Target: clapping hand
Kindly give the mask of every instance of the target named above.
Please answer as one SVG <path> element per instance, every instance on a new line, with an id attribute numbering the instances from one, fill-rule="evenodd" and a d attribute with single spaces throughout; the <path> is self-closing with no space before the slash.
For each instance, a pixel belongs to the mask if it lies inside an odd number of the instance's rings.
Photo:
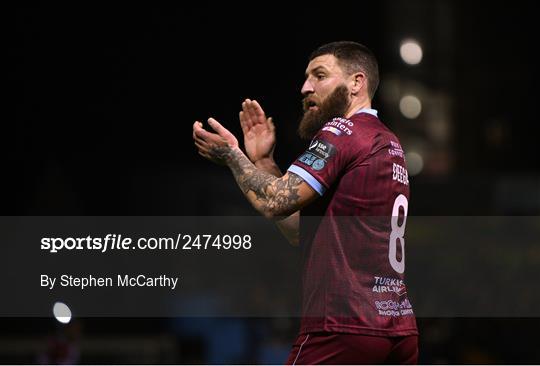
<path id="1" fill-rule="evenodd" d="M 261 160 L 268 159 L 273 160 L 273 154 L 276 140 L 275 135 L 275 128 L 271 117 L 267 118 L 264 111 L 256 100 L 246 99 L 242 104 L 242 110 L 239 114 L 240 122 L 244 136 L 244 143 L 247 156 L 254 164 Z"/>
<path id="2" fill-rule="evenodd" d="M 208 123 L 215 133 L 210 132 L 204 129 L 202 122 L 196 121 L 193 125 L 193 139 L 200 155 L 213 162 L 222 165 L 226 165 L 234 149 L 238 149 L 238 141 L 234 135 L 213 118 L 209 118 Z"/>

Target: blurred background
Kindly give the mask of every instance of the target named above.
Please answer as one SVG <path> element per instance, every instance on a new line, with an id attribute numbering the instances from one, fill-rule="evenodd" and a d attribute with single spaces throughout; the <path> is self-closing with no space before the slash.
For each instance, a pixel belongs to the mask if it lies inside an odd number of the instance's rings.
<path id="1" fill-rule="evenodd" d="M 198 156 L 191 141 L 192 122 L 214 116 L 239 137 L 238 111 L 244 98 L 257 99 L 276 123 L 278 140 L 275 157 L 283 171 L 306 146 L 295 133 L 301 113 L 300 92 L 309 53 L 322 44 L 337 40 L 353 40 L 369 46 L 378 57 L 382 82 L 373 103 L 381 118 L 399 137 L 407 155 L 411 185 L 409 216 L 537 216 L 540 212 L 540 169 L 537 132 L 538 70 L 533 53 L 538 35 L 533 1 L 497 3 L 442 0 L 389 0 L 374 2 L 302 2 L 287 6 L 269 2 L 210 3 L 206 2 L 145 4 L 75 3 L 13 6 L 5 10 L 8 32 L 3 45 L 7 56 L 3 150 L 2 215 L 162 215 L 185 216 L 254 215 L 225 167 L 216 167 Z M 67 325 L 50 318 L 0 318 L 0 363 L 283 363 L 296 334 L 298 318 L 191 318 L 187 319 L 73 318 Z M 535 334 L 540 325 L 538 318 L 419 318 L 421 363 L 540 363 Z"/>

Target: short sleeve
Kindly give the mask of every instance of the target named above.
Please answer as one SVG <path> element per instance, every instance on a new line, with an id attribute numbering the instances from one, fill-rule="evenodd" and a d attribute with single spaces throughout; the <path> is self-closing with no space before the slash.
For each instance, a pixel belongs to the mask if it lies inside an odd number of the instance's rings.
<path id="1" fill-rule="evenodd" d="M 293 163 L 287 170 L 298 175 L 317 192 L 322 196 L 327 189 L 357 160 L 366 156 L 369 151 L 369 147 L 355 131 L 354 124 L 352 121 L 342 118 L 334 118 L 332 121 L 327 123 L 317 134 L 310 143 L 308 147 Z"/>

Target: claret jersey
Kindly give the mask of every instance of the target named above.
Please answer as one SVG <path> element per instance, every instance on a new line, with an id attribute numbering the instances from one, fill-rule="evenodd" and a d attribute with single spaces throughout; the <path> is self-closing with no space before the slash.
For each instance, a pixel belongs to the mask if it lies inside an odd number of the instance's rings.
<path id="1" fill-rule="evenodd" d="M 405 243 L 405 232 L 409 195 L 409 181 L 403 150 L 397 138 L 377 117 L 377 112 L 372 109 L 363 109 L 349 118 L 336 118 L 326 123 L 310 143 L 306 151 L 287 169 L 298 175 L 323 197 L 301 210 L 300 239 L 304 251 L 303 268 L 302 322 L 300 333 L 325 331 L 382 336 L 401 336 L 418 334 L 412 306 L 408 298 L 404 275 L 406 262 Z"/>

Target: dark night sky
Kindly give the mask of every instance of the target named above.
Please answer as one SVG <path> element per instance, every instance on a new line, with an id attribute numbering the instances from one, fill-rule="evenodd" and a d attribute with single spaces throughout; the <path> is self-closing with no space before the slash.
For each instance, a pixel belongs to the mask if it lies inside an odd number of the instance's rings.
<path id="1" fill-rule="evenodd" d="M 308 54 L 319 45 L 333 40 L 352 39 L 370 46 L 378 56 L 382 72 L 398 70 L 390 41 L 398 36 L 399 25 L 382 16 L 392 2 L 351 6 L 343 4 L 322 5 L 306 4 L 292 8 L 248 3 L 217 5 L 199 1 L 196 5 L 94 5 L 70 4 L 12 8 L 7 14 L 11 20 L 7 51 L 9 61 L 7 112 L 3 145 L 5 152 L 3 214 L 70 214 L 193 215 L 251 213 L 225 168 L 215 167 L 198 157 L 190 139 L 193 120 L 215 116 L 240 137 L 237 115 L 243 98 L 257 98 L 278 125 L 277 161 L 284 170 L 304 145 L 294 134 L 300 113 L 300 90 Z M 471 186 L 482 192 L 484 182 L 500 174 L 539 174 L 534 134 L 537 71 L 531 56 L 536 37 L 532 19 L 532 2 L 508 8 L 458 2 L 453 7 L 454 54 L 450 55 L 456 77 L 448 86 L 453 102 L 455 136 L 453 142 L 457 165 L 452 176 L 437 183 L 418 177 L 418 214 L 441 213 L 424 204 L 433 192 L 458 191 L 470 185 L 463 177 L 475 176 Z M 494 119 L 502 121 L 505 140 L 495 151 L 482 141 L 483 125 Z M 491 214 L 489 206 L 483 210 L 481 201 L 449 210 L 454 213 Z M 428 24 L 431 13 L 415 15 Z M 384 113 L 387 106 L 374 104 Z M 429 80 L 430 74 L 418 76 Z"/>

